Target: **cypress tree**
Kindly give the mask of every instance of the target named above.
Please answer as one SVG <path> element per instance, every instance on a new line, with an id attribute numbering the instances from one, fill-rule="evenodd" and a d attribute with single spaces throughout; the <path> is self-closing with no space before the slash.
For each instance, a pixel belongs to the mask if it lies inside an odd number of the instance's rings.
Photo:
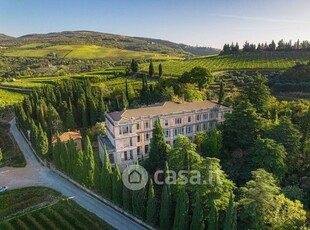
<path id="1" fill-rule="evenodd" d="M 158 69 L 159 67 L 159 77 L 160 79 L 163 75 L 162 65 L 160 62 Z"/>
<path id="2" fill-rule="evenodd" d="M 95 165 L 93 151 L 90 139 L 87 135 L 86 138 L 85 147 L 83 159 L 84 177 L 84 183 L 87 187 L 92 188 L 94 185 L 94 169 Z"/>
<path id="3" fill-rule="evenodd" d="M 147 207 L 146 218 L 146 222 L 153 226 L 155 226 L 157 221 L 157 209 L 156 211 L 157 204 L 156 199 L 153 182 L 151 178 L 149 182 L 148 194 Z"/>
<path id="4" fill-rule="evenodd" d="M 188 216 L 189 202 L 189 198 L 187 193 L 185 192 L 187 191 L 182 190 L 179 194 L 177 200 L 175 212 L 174 224 L 173 229 L 176 230 L 184 230 L 188 229 Z"/>
<path id="5" fill-rule="evenodd" d="M 152 77 L 153 77 L 154 73 L 154 67 L 152 61 L 151 61 L 149 65 L 149 76 Z"/>
<path id="6" fill-rule="evenodd" d="M 218 228 L 218 213 L 217 209 L 213 200 L 211 202 L 211 208 L 208 218 L 208 228 L 206 229 L 211 230 L 217 230 Z"/>
<path id="7" fill-rule="evenodd" d="M 190 226 L 190 230 L 201 230 L 205 229 L 204 221 L 203 210 L 201 205 L 200 200 L 201 199 L 197 198 L 195 204 L 194 210 L 193 212 L 192 221 Z"/>
<path id="8" fill-rule="evenodd" d="M 70 130 L 76 129 L 76 125 L 73 114 L 69 109 L 66 113 L 65 124 L 65 128 L 68 129 L 72 129 Z"/>
<path id="9" fill-rule="evenodd" d="M 76 180 L 80 182 L 84 181 L 83 180 L 83 171 L 81 170 L 83 167 L 83 155 L 84 155 L 82 150 L 78 150 L 80 151 L 77 151 L 76 160 L 76 164 L 72 167 L 74 168 L 73 175 Z"/>
<path id="10" fill-rule="evenodd" d="M 90 107 L 90 114 L 89 112 L 90 124 L 91 126 L 95 125 L 95 124 L 97 121 L 97 106 L 94 100 L 95 99 L 90 98 L 92 99 L 89 99 L 90 103 L 89 101 Z"/>
<path id="11" fill-rule="evenodd" d="M 68 143 L 67 142 L 68 158 L 68 171 L 69 175 L 74 176 L 74 168 L 77 162 L 77 151 L 75 145 L 75 143 L 71 137 L 70 138 L 70 139 Z"/>
<path id="12" fill-rule="evenodd" d="M 115 167 L 113 172 L 112 183 L 112 192 L 113 202 L 118 205 L 121 206 L 122 204 L 122 192 L 123 186 L 122 181 L 122 177 L 119 169 L 118 164 L 115 164 Z"/>
<path id="13" fill-rule="evenodd" d="M 218 98 L 218 104 L 221 104 L 224 98 L 224 85 L 223 81 L 221 81 L 220 86 L 220 88 Z"/>
<path id="14" fill-rule="evenodd" d="M 229 203 L 228 207 L 226 211 L 226 214 L 223 227 L 223 230 L 235 230 L 237 226 L 234 224 L 236 224 L 235 220 L 236 214 L 235 216 L 235 211 L 233 201 L 233 196 L 231 192 L 230 196 Z"/>
<path id="15" fill-rule="evenodd" d="M 30 118 L 31 119 L 30 124 L 30 140 L 33 148 L 37 150 L 38 138 L 38 128 L 33 120 Z"/>
<path id="16" fill-rule="evenodd" d="M 60 150 L 61 148 L 60 155 L 60 167 L 61 165 L 60 169 L 64 172 L 67 172 L 68 162 L 68 155 L 66 147 L 64 143 L 60 141 L 59 140 L 60 146 Z"/>
<path id="17" fill-rule="evenodd" d="M 38 139 L 36 140 L 38 143 L 38 150 L 40 154 L 45 155 L 48 151 L 48 140 L 46 132 L 44 132 L 42 128 L 40 123 L 39 122 L 38 133 Z"/>
<path id="18" fill-rule="evenodd" d="M 128 79 L 126 79 L 126 85 L 125 83 L 126 88 L 125 95 L 128 102 L 130 102 L 129 92 L 128 83 Z"/>
<path id="19" fill-rule="evenodd" d="M 167 155 L 169 151 L 169 146 L 166 142 L 164 132 L 159 120 L 158 118 L 155 122 L 151 140 L 150 144 L 149 163 L 149 169 L 151 174 L 157 170 L 159 169 L 163 169 L 165 165 L 165 161 L 167 160 Z"/>
<path id="20" fill-rule="evenodd" d="M 134 190 L 132 193 L 132 206 L 133 214 L 138 217 L 144 220 L 145 216 L 145 188 L 143 187 L 142 189 L 138 190 Z M 138 166 L 138 162 L 137 160 L 137 164 Z"/>
<path id="21" fill-rule="evenodd" d="M 123 187 L 123 206 L 124 210 L 125 210 L 131 213 L 132 211 L 132 190 L 128 189 L 124 184 Z M 128 164 L 125 170 L 129 171 Z"/>
<path id="22" fill-rule="evenodd" d="M 104 160 L 101 175 L 101 189 L 102 193 L 106 198 L 111 199 L 112 199 L 112 169 L 108 153 L 105 145 L 104 147 Z"/>
<path id="23" fill-rule="evenodd" d="M 163 230 L 170 229 L 171 227 L 171 208 L 172 210 L 171 203 L 171 198 L 170 185 L 165 183 L 162 190 L 161 200 L 160 213 L 160 229 Z M 167 178 L 168 174 L 169 166 L 168 168 L 168 164 L 166 161 L 165 174 L 165 178 Z M 167 180 L 169 181 L 169 177 Z"/>
<path id="24" fill-rule="evenodd" d="M 126 95 L 123 91 L 122 97 L 123 101 L 123 109 L 125 110 L 129 107 L 129 103 L 127 99 Z"/>

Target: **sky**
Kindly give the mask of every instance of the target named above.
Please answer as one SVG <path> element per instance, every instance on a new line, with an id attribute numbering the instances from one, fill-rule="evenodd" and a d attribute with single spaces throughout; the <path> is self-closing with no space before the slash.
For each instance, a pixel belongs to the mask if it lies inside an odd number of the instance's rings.
<path id="1" fill-rule="evenodd" d="M 0 0 L 0 33 L 17 37 L 27 34 L 82 30 L 95 31 L 132 36 L 137 36 L 162 39 L 185 44 L 221 48 L 226 43 L 237 42 L 242 45 L 245 41 L 256 43 L 282 39 L 287 40 L 310 40 L 310 0 L 108 0 Z"/>

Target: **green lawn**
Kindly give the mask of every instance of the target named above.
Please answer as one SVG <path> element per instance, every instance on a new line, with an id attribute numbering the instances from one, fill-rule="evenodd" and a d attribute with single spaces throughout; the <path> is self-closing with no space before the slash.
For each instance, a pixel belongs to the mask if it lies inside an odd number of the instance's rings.
<path id="1" fill-rule="evenodd" d="M 47 188 L 39 187 L 32 187 L 23 189 L 13 190 L 0 195 L 0 230 L 25 230 L 29 229 L 34 230 L 46 230 L 50 229 L 55 230 L 70 229 L 74 230 L 85 229 L 102 230 L 100 229 L 111 230 L 115 228 L 113 228 L 93 214 L 87 211 L 78 205 L 73 201 L 62 197 L 59 193 Z"/>
<path id="2" fill-rule="evenodd" d="M 147 59 L 151 58 L 155 60 L 160 60 L 181 59 L 180 57 L 165 55 L 156 53 L 148 52 L 133 51 L 127 50 L 94 45 L 59 45 L 45 46 L 49 44 L 39 43 L 35 43 L 33 44 L 29 44 L 18 47 L 11 48 L 5 51 L 4 56 L 21 57 L 43 57 L 49 55 L 57 55 L 57 57 L 66 58 L 78 58 L 95 59 L 100 58 L 109 60 L 113 61 L 119 59 L 124 60 L 128 60 L 132 58 L 143 59 Z"/>
<path id="3" fill-rule="evenodd" d="M 281 69 L 288 68 L 292 66 L 297 62 L 306 62 L 310 60 L 310 52 L 303 51 L 305 52 L 274 52 L 252 53 L 248 53 L 233 55 L 227 55 L 219 56 L 215 55 L 195 58 L 190 60 L 182 61 L 170 61 L 162 62 L 164 76 L 179 76 L 184 72 L 189 70 L 196 66 L 202 66 L 207 68 L 212 71 L 229 70 L 252 69 Z M 148 71 L 148 63 L 143 64 L 139 67 L 144 71 Z M 158 63 L 154 63 L 155 72 L 157 73 L 158 69 Z"/>

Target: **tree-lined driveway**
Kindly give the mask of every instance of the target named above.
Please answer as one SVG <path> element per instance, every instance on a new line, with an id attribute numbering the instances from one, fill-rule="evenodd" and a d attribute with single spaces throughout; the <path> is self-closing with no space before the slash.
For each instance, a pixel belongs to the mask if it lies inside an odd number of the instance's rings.
<path id="1" fill-rule="evenodd" d="M 24 168 L 12 168 L 6 167 L 0 169 L 0 186 L 8 186 L 12 189 L 33 186 L 46 186 L 60 192 L 64 195 L 69 197 L 73 197 L 76 202 L 84 208 L 93 213 L 117 229 L 138 229 L 145 229 L 145 228 L 122 214 L 93 197 L 49 169 L 43 166 L 38 162 L 29 146 L 17 128 L 16 125 L 15 118 L 10 122 L 11 126 L 10 130 L 20 148 L 24 155 L 28 165 Z"/>

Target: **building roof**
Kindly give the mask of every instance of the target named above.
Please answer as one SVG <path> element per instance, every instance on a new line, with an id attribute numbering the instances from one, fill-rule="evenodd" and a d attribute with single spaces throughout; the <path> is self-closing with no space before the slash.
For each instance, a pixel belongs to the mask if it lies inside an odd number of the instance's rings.
<path id="1" fill-rule="evenodd" d="M 123 122 L 124 122 L 128 121 L 132 119 L 136 119 L 141 117 L 162 115 L 172 113 L 177 113 L 201 110 L 201 109 L 224 108 L 228 108 L 226 107 L 206 100 L 206 101 L 193 102 L 189 102 L 180 104 L 179 103 L 171 102 L 158 103 L 136 109 L 131 109 L 118 112 L 112 112 L 107 114 L 114 120 L 112 121 Z"/>
<path id="2" fill-rule="evenodd" d="M 71 132 L 66 132 L 62 133 L 59 137 L 62 143 L 63 142 L 67 142 L 70 140 L 70 136 L 72 140 L 82 139 L 82 135 L 81 135 L 80 131 L 69 131 Z M 52 139 L 52 144 L 55 144 L 57 142 L 57 138 L 54 136 Z"/>

